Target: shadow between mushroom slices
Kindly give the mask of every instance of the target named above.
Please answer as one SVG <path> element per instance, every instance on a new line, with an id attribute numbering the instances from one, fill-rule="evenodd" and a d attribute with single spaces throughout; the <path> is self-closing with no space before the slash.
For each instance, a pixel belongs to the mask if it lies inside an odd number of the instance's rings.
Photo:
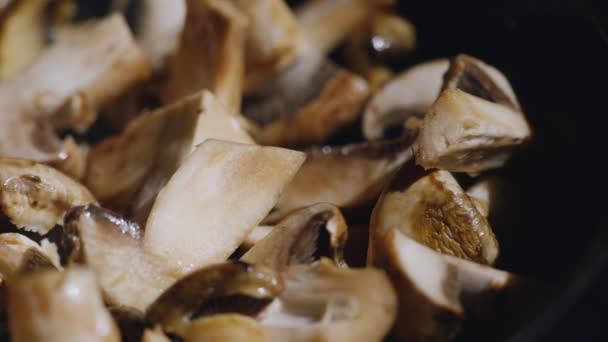
<path id="1" fill-rule="evenodd" d="M 444 254 L 440 254 L 407 237 L 395 228 L 386 233 L 383 245 L 387 254 L 383 266 L 388 271 L 399 296 L 399 315 L 393 331 L 397 337 L 404 340 L 421 341 L 449 341 L 458 334 L 463 320 L 471 318 L 489 321 L 493 318 L 498 318 L 500 325 L 511 325 L 513 320 L 522 322 L 518 316 L 529 317 L 528 309 L 547 295 L 547 289 L 544 285 L 486 266 Z M 529 305 L 521 305 L 527 301 Z"/>
<path id="2" fill-rule="evenodd" d="M 299 152 L 271 147 L 265 147 L 208 140 L 200 145 L 180 167 L 157 197 L 143 235 L 138 225 L 124 220 L 111 213 L 92 206 L 74 208 L 66 219 L 67 230 L 79 232 L 82 245 L 82 257 L 95 271 L 110 303 L 143 310 L 164 290 L 181 277 L 195 269 L 226 260 L 259 222 L 265 217 L 275 203 L 282 189 L 295 173 L 303 161 L 304 156 Z M 189 197 L 189 203 L 178 200 L 185 195 Z M 234 208 L 241 208 L 237 214 Z"/>
<path id="3" fill-rule="evenodd" d="M 0 135 L 4 137 L 0 147 L 0 154 L 6 157 L 17 157 L 50 163 L 76 176 L 81 176 L 82 169 L 71 170 L 66 168 L 76 159 L 84 157 L 71 140 L 60 141 L 52 130 L 70 127 L 84 131 L 94 120 L 98 109 L 137 82 L 148 77 L 149 69 L 145 59 L 135 44 L 123 18 L 117 14 L 108 18 L 95 23 L 84 24 L 78 28 L 78 33 L 71 34 L 42 52 L 30 66 L 14 77 L 0 85 L 0 110 L 3 114 L 0 125 Z"/>
<path id="4" fill-rule="evenodd" d="M 162 93 L 162 97 L 165 103 L 170 103 L 183 97 L 205 89 L 212 91 L 227 108 L 229 112 L 235 114 L 240 112 L 245 67 L 244 54 L 247 23 L 247 19 L 230 1 L 222 0 L 186 0 L 186 21 L 182 32 L 178 50 L 171 59 L 168 66 L 168 80 Z"/>
<path id="5" fill-rule="evenodd" d="M 213 94 L 206 90 L 134 119 L 120 135 L 109 138 L 94 146 L 90 151 L 88 171 L 85 182 L 103 204 L 127 215 L 144 224 L 156 195 L 195 147 L 195 146 L 210 138 L 245 143 L 254 143 L 237 117 L 231 115 Z"/>
<path id="6" fill-rule="evenodd" d="M 293 265 L 283 275 L 285 289 L 279 296 L 264 312 L 258 320 L 263 328 L 266 339 L 270 341 L 379 341 L 387 334 L 393 324 L 397 309 L 396 295 L 390 282 L 383 271 L 371 268 L 359 269 L 339 268 L 326 258 L 312 265 Z"/>
<path id="7" fill-rule="evenodd" d="M 308 150 L 305 163 L 285 190 L 277 205 L 274 215 L 279 217 L 290 211 L 317 203 L 331 203 L 341 208 L 352 208 L 375 199 L 380 193 L 385 184 L 393 173 L 402 165 L 413 158 L 412 144 L 415 140 L 417 131 L 408 131 L 401 137 L 396 139 L 376 142 L 368 142 L 336 147 L 325 146 Z"/>
<path id="8" fill-rule="evenodd" d="M 312 263 L 319 255 L 331 257 L 337 266 L 346 266 L 343 256 L 344 247 L 346 242 L 348 232 L 345 220 L 338 208 L 329 204 L 319 204 L 295 211 L 279 222 L 268 235 L 256 243 L 239 259 L 252 264 L 261 264 L 281 272 L 285 270 L 292 265 Z M 323 241 L 324 234 L 328 236 L 327 241 Z M 323 246 L 324 242 L 328 245 Z"/>
<path id="9" fill-rule="evenodd" d="M 367 140 L 377 140 L 383 138 L 393 129 L 402 127 L 404 122 L 411 117 L 423 118 L 425 114 L 439 95 L 442 87 L 443 75 L 449 68 L 449 61 L 445 59 L 438 59 L 416 65 L 402 72 L 389 81 L 371 98 L 366 107 L 362 119 L 362 131 Z"/>
<path id="10" fill-rule="evenodd" d="M 147 308 L 146 315 L 149 322 L 161 325 L 165 331 L 184 337 L 191 320 L 201 317 L 213 316 L 218 314 L 229 313 L 237 313 L 255 317 L 268 306 L 283 289 L 283 283 L 278 273 L 264 266 L 252 265 L 241 262 L 214 265 L 198 270 L 181 279 L 166 290 Z"/>
<path id="11" fill-rule="evenodd" d="M 438 168 L 456 172 L 476 173 L 504 165 L 515 149 L 530 138 L 531 130 L 523 114 L 507 79 L 496 69 L 474 58 L 464 55 L 460 55 L 451 60 L 450 68 L 445 75 L 442 93 L 425 116 L 417 145 L 416 158 L 417 163 L 427 169 Z"/>
<path id="12" fill-rule="evenodd" d="M 409 237 L 439 252 L 484 264 L 493 264 L 498 255 L 498 243 L 487 221 L 479 212 L 473 203 L 450 173 L 446 171 L 436 170 L 426 171 L 411 162 L 402 167 L 396 174 L 377 202 L 372 214 L 370 229 L 370 239 L 368 251 L 368 265 L 377 265 L 382 262 L 384 250 L 381 246 L 385 235 L 391 228 L 396 228 Z"/>
<path id="13" fill-rule="evenodd" d="M 27 160 L 6 158 L 0 158 L 0 208 L 2 212 L 17 228 L 43 235 L 47 233 L 56 225 L 62 225 L 65 213 L 73 206 L 88 204 L 98 204 L 91 193 L 83 186 L 76 181 L 51 167 Z"/>
<path id="14" fill-rule="evenodd" d="M 8 283 L 8 308 L 11 338 L 15 342 L 59 341 L 63 342 L 74 341 L 93 341 L 116 342 L 120 341 L 120 333 L 104 305 L 99 292 L 93 273 L 83 268 L 71 268 L 63 272 L 51 271 L 43 271 L 10 279 Z"/>

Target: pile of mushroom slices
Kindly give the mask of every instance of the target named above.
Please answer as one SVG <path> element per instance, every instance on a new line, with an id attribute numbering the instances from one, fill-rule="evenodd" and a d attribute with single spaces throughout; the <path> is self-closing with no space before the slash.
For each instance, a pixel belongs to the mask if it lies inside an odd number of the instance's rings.
<path id="1" fill-rule="evenodd" d="M 531 130 L 507 78 L 495 68 L 469 55 L 429 61 L 399 72 L 394 63 L 406 60 L 417 44 L 414 26 L 397 14 L 392 0 L 307 0 L 291 8 L 282 0 L 177 0 L 101 1 L 108 11 L 89 17 L 85 2 L 64 0 L 11 0 L 0 4 L 0 341 L 379 341 L 387 338 L 406 341 L 448 341 L 480 326 L 493 339 L 518 324 L 549 290 L 544 284 L 491 267 L 499 255 L 499 246 L 488 219 L 501 205 L 500 194 L 505 182 L 484 172 L 503 166 L 531 136 Z M 473 187 L 463 190 L 453 172 L 479 178 Z"/>

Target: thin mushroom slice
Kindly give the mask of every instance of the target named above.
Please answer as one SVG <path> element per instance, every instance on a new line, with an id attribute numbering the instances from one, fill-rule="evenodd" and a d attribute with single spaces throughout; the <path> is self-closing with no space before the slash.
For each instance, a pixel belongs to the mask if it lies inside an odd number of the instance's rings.
<path id="1" fill-rule="evenodd" d="M 87 264 L 94 272 L 103 291 L 105 300 L 112 306 L 132 308 L 143 312 L 161 293 L 184 274 L 170 265 L 166 261 L 145 252 L 142 247 L 142 230 L 137 224 L 125 220 L 111 212 L 99 208 L 92 205 L 81 207 L 75 207 L 66 215 L 65 235 L 70 238 L 72 243 L 69 261 Z"/>
<path id="2" fill-rule="evenodd" d="M 196 319 L 189 324 L 186 330 L 184 340 L 186 342 L 212 342 L 216 341 L 233 342 L 247 341 L 254 342 L 267 342 L 263 330 L 257 321 L 247 316 L 236 314 L 220 314 L 212 316 Z"/>
<path id="3" fill-rule="evenodd" d="M 376 264 L 382 260 L 383 250 L 380 246 L 386 233 L 392 228 L 396 228 L 409 237 L 439 252 L 485 264 L 492 264 L 498 256 L 498 243 L 487 221 L 478 211 L 474 204 L 449 172 L 440 170 L 426 171 L 412 163 L 408 163 L 397 173 L 378 201 L 373 211 L 370 226 L 370 241 L 368 253 L 368 264 Z"/>
<path id="4" fill-rule="evenodd" d="M 291 180 L 304 161 L 304 153 L 279 148 L 237 144 L 212 140 L 207 140 L 198 147 L 180 167 L 157 197 L 147 222 L 144 246 L 150 252 L 176 262 L 187 270 L 226 260 L 230 255 L 256 226 L 260 223 L 276 203 L 282 190 Z M 188 203 L 179 200 L 185 195 L 189 197 Z M 239 208 L 238 212 L 234 213 L 234 208 Z"/>
<path id="5" fill-rule="evenodd" d="M 361 109 L 369 95 L 369 89 L 366 81 L 358 75 L 339 68 L 316 52 L 310 51 L 299 55 L 298 59 L 275 77 L 269 80 L 244 99 L 243 114 L 260 126 L 253 134 L 259 143 L 281 146 L 300 146 L 309 144 L 322 143 L 338 130 L 357 120 Z"/>
<path id="6" fill-rule="evenodd" d="M 347 228 L 345 220 L 338 208 L 329 204 L 317 204 L 294 212 L 277 224 L 267 236 L 257 243 L 242 256 L 240 260 L 254 264 L 262 264 L 282 272 L 292 265 L 312 263 L 319 255 L 331 257 L 338 266 L 344 266 L 343 252 L 347 237 Z M 326 241 L 322 239 L 324 235 L 328 237 Z M 323 246 L 324 242 L 328 246 Z"/>
<path id="7" fill-rule="evenodd" d="M 268 306 L 283 289 L 282 280 L 278 273 L 264 266 L 256 266 L 241 262 L 234 262 L 215 265 L 200 269 L 181 279 L 169 288 L 147 309 L 146 316 L 149 322 L 160 325 L 168 332 L 182 336 L 187 332 L 189 322 L 198 317 L 203 317 L 226 313 L 239 313 L 255 317 Z"/>
<path id="8" fill-rule="evenodd" d="M 84 25 L 78 34 L 55 44 L 44 51 L 30 66 L 7 82 L 0 84 L 0 110 L 3 114 L 0 124 L 0 134 L 3 138 L 0 144 L 0 155 L 7 157 L 19 157 L 48 163 L 53 162 L 61 166 L 61 162 L 67 159 L 81 157 L 54 134 L 53 129 L 71 127 L 84 131 L 93 121 L 97 110 L 114 98 L 122 93 L 136 82 L 146 78 L 149 73 L 148 65 L 133 40 L 124 19 L 118 15 L 114 15 L 97 23 Z"/>
<path id="9" fill-rule="evenodd" d="M 392 286 L 386 275 L 380 270 L 370 268 L 362 269 L 337 268 L 330 260 L 323 260 L 313 265 L 294 265 L 284 275 L 285 289 L 278 299 L 267 309 L 259 320 L 263 327 L 266 338 L 271 341 L 379 341 L 387 334 L 393 324 L 397 309 L 397 298 Z"/>
<path id="10" fill-rule="evenodd" d="M 54 341 L 61 342 L 91 341 L 116 342 L 120 341 L 120 333 L 104 305 L 92 272 L 82 268 L 72 268 L 60 273 L 56 271 L 44 271 L 11 279 L 8 283 L 8 312 L 11 336 L 13 341 L 20 342 Z"/>
<path id="11" fill-rule="evenodd" d="M 383 138 L 390 130 L 400 126 L 410 117 L 422 118 L 440 94 L 443 81 L 442 77 L 449 68 L 449 61 L 445 59 L 438 59 L 416 65 L 406 70 L 391 80 L 374 95 L 366 106 L 362 119 L 362 131 L 367 140 L 377 140 Z"/>
<path id="12" fill-rule="evenodd" d="M 468 56 L 459 56 L 452 60 L 450 68 L 445 77 L 444 90 L 425 116 L 420 134 L 416 156 L 417 163 L 427 169 L 438 168 L 456 172 L 476 173 L 489 169 L 500 167 L 506 163 L 515 149 L 529 139 L 532 133 L 512 90 L 505 77 L 496 70 Z"/>
<path id="13" fill-rule="evenodd" d="M 0 280 L 4 280 L 11 276 L 30 272 L 43 269 L 59 269 L 62 267 L 57 263 L 58 257 L 55 255 L 50 255 L 49 251 L 43 249 L 39 244 L 24 236 L 16 233 L 5 233 L 0 235 Z"/>
<path id="14" fill-rule="evenodd" d="M 74 180 L 51 167 L 26 160 L 5 158 L 0 158 L 0 209 L 10 222 L 19 228 L 42 235 L 47 233 L 56 225 L 62 225 L 65 213 L 73 206 L 98 202 L 85 187 Z"/>
<path id="15" fill-rule="evenodd" d="M 45 9 L 49 2 L 48 0 L 42 0 L 38 1 L 4 1 L 6 7 L 0 7 L 0 81 L 5 81 L 17 74 L 31 63 L 45 47 L 44 24 L 43 20 Z"/>
<path id="16" fill-rule="evenodd" d="M 121 212 L 127 212 L 140 222 L 144 223 L 153 202 L 160 190 L 183 161 L 197 145 L 210 138 L 245 143 L 254 143 L 237 117 L 232 116 L 213 94 L 207 91 L 203 91 L 133 120 L 120 135 L 109 138 L 94 146 L 90 151 L 88 171 L 85 180 L 86 184 L 102 203 Z"/>
<path id="17" fill-rule="evenodd" d="M 522 303 L 539 303 L 539 298 L 546 297 L 546 287 L 535 282 L 503 271 L 451 256 L 438 253 L 407 237 L 395 228 L 386 234 L 383 246 L 388 254 L 383 267 L 388 271 L 399 296 L 400 308 L 394 334 L 402 340 L 449 341 L 459 332 L 463 318 L 487 319 L 491 317 L 499 317 L 503 325 L 512 324 L 506 320 L 516 319 L 517 315 L 523 315 L 526 310 Z"/>
<path id="18" fill-rule="evenodd" d="M 167 83 L 162 96 L 165 103 L 169 103 L 205 89 L 212 91 L 228 109 L 230 113 L 236 114 L 240 112 L 245 67 L 244 62 L 244 54 L 247 23 L 247 19 L 230 1 L 222 0 L 186 0 L 186 20 L 178 50 L 172 58 L 169 64 L 169 74 Z"/>
<path id="19" fill-rule="evenodd" d="M 142 342 L 171 342 L 171 341 L 164 333 L 160 327 L 156 327 L 155 329 L 146 329 L 143 334 L 141 341 Z"/>
<path id="20" fill-rule="evenodd" d="M 301 43 L 301 33 L 294 15 L 283 0 L 233 0 L 233 2 L 249 19 L 246 44 L 245 61 L 246 69 L 245 92 L 249 93 L 259 87 L 265 80 L 274 76 L 281 70 L 293 62 L 299 51 Z"/>
<path id="21" fill-rule="evenodd" d="M 415 132 L 408 132 L 398 139 L 376 142 L 369 142 L 338 147 L 329 147 L 315 148 L 307 151 L 308 158 L 295 177 L 285 190 L 277 206 L 277 215 L 317 203 L 331 203 L 339 207 L 355 207 L 374 199 L 381 191 L 389 177 L 403 164 L 413 158 L 412 144 L 416 136 Z"/>

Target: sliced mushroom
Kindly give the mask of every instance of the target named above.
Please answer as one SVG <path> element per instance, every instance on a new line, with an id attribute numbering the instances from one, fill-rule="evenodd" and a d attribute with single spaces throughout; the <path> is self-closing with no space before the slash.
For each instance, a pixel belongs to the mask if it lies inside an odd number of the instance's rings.
<path id="1" fill-rule="evenodd" d="M 191 322 L 186 329 L 184 340 L 186 342 L 210 342 L 214 341 L 233 342 L 247 341 L 254 342 L 266 342 L 267 340 L 264 335 L 264 332 L 258 322 L 251 318 L 243 315 L 235 314 L 220 314 L 212 316 L 198 319 Z"/>
<path id="2" fill-rule="evenodd" d="M 186 0 L 187 8 L 186 20 L 178 50 L 170 62 L 168 80 L 163 93 L 163 99 L 166 104 L 205 89 L 211 90 L 228 109 L 230 113 L 240 113 L 244 75 L 245 70 L 244 61 L 244 51 L 247 23 L 247 19 L 230 1 L 220 0 Z"/>
<path id="3" fill-rule="evenodd" d="M 508 191 L 505 181 L 497 177 L 485 177 L 480 180 L 469 188 L 467 189 L 466 193 L 473 202 L 478 210 L 484 217 L 488 217 L 492 212 L 492 214 L 505 204 L 503 198 Z"/>
<path id="4" fill-rule="evenodd" d="M 449 69 L 449 61 L 445 59 L 437 59 L 414 66 L 398 75 L 384 86 L 378 93 L 373 96 L 367 106 L 363 115 L 362 128 L 365 137 L 369 140 L 375 140 L 383 138 L 390 130 L 401 126 L 410 117 L 423 117 L 440 93 L 443 81 L 442 76 Z"/>
<path id="5" fill-rule="evenodd" d="M 137 24 L 135 30 L 137 36 L 137 40 L 143 52 L 146 56 L 155 70 L 162 70 L 165 65 L 166 61 L 177 49 L 180 35 L 184 27 L 186 16 L 186 0 L 175 0 L 168 2 L 164 0 L 141 0 L 137 8 L 138 12 Z"/>
<path id="6" fill-rule="evenodd" d="M 22 235 L 15 233 L 5 233 L 0 235 L 0 279 L 5 279 L 16 274 L 26 273 L 31 271 L 49 268 L 52 269 L 59 269 L 61 266 L 55 263 L 57 259 L 55 256 L 49 255 L 47 251 L 43 249 L 37 243 Z"/>
<path id="7" fill-rule="evenodd" d="M 383 272 L 375 269 L 354 269 L 338 268 L 328 260 L 322 260 L 317 264 L 292 266 L 284 275 L 285 289 L 279 297 L 264 313 L 260 320 L 266 339 L 270 341 L 380 341 L 388 332 L 393 324 L 397 309 L 397 299 L 391 283 Z"/>
<path id="8" fill-rule="evenodd" d="M 143 334 L 141 341 L 142 342 L 171 342 L 171 341 L 164 333 L 160 327 L 158 327 L 154 329 L 146 329 Z"/>
<path id="9" fill-rule="evenodd" d="M 283 283 L 278 273 L 264 266 L 254 266 L 240 262 L 215 265 L 198 270 L 183 278 L 168 289 L 147 309 L 146 318 L 153 324 L 160 324 L 164 330 L 179 336 L 184 336 L 191 319 L 225 313 L 239 313 L 254 316 L 258 315 L 283 289 Z"/>
<path id="10" fill-rule="evenodd" d="M 245 92 L 249 93 L 257 88 L 265 81 L 274 76 L 281 70 L 293 62 L 296 57 L 301 44 L 301 34 L 294 15 L 283 0 L 233 0 L 234 4 L 249 18 L 249 25 L 247 31 L 246 51 L 245 55 L 246 71 Z"/>
<path id="11" fill-rule="evenodd" d="M 384 266 L 388 272 L 399 295 L 400 308 L 394 334 L 402 340 L 427 341 L 450 341 L 458 332 L 464 318 L 474 318 L 487 317 L 511 310 L 521 315 L 526 311 L 520 304 L 526 301 L 536 302 L 546 289 L 533 282 L 505 272 L 455 257 L 438 253 L 407 237 L 395 228 L 386 234 L 383 246 L 387 254 Z M 509 322 L 501 321 L 505 326 Z"/>
<path id="12" fill-rule="evenodd" d="M 425 168 L 438 168 L 456 172 L 476 173 L 504 165 L 515 149 L 530 138 L 531 130 L 521 110 L 507 79 L 497 70 L 474 58 L 464 55 L 460 55 L 453 59 L 445 77 L 444 90 L 425 116 L 419 139 L 416 155 L 417 163 Z"/>
<path id="13" fill-rule="evenodd" d="M 282 272 L 292 265 L 312 263 L 319 255 L 331 257 L 336 264 L 341 266 L 346 264 L 343 258 L 343 252 L 347 237 L 347 227 L 343 216 L 337 207 L 327 204 L 317 204 L 294 212 L 277 224 L 267 236 L 257 243 L 242 256 L 240 260 L 253 264 L 262 264 Z M 328 241 L 322 241 L 323 232 L 328 235 Z M 329 246 L 322 246 L 326 242 Z"/>
<path id="14" fill-rule="evenodd" d="M 72 268 L 60 273 L 56 271 L 43 271 L 15 278 L 8 282 L 8 314 L 12 340 L 17 342 L 56 341 L 66 342 L 71 341 L 120 341 L 120 333 L 103 303 L 93 273 L 83 268 Z"/>
<path id="15" fill-rule="evenodd" d="M 275 226 L 271 225 L 259 225 L 254 228 L 243 242 L 240 247 L 245 250 L 249 250 L 254 245 L 262 240 L 271 233 Z"/>
<path id="16" fill-rule="evenodd" d="M 404 163 L 413 158 L 412 144 L 415 139 L 416 133 L 410 132 L 399 138 L 394 140 L 347 145 L 342 147 L 329 147 L 315 148 L 307 151 L 308 158 L 298 173 L 285 190 L 277 206 L 277 213 L 284 214 L 292 210 L 321 202 L 330 203 L 340 207 L 354 207 L 365 203 L 375 198 L 381 191 L 389 177 Z"/>
<path id="17" fill-rule="evenodd" d="M 122 134 L 108 139 L 93 147 L 89 155 L 89 166 L 85 182 L 100 201 L 121 212 L 128 212 L 140 222 L 145 222 L 153 201 L 160 190 L 194 147 L 205 140 L 212 138 L 244 143 L 254 143 L 236 117 L 230 115 L 222 104 L 208 91 L 203 91 L 146 115 L 139 117 L 130 123 Z"/>
<path id="18" fill-rule="evenodd" d="M 263 147 L 208 140 L 197 148 L 172 177 L 157 197 L 147 222 L 144 246 L 148 251 L 176 262 L 186 269 L 191 269 L 226 260 L 257 224 L 259 224 L 275 204 L 283 188 L 292 178 L 304 161 L 304 153 L 271 147 Z M 186 203 L 180 200 L 186 193 L 190 200 Z M 234 213 L 234 208 L 239 208 L 238 214 Z"/>
<path id="19" fill-rule="evenodd" d="M 48 4 L 49 0 L 42 0 L 38 1 L 3 1 L 6 5 L 0 8 L 0 81 L 5 81 L 9 79 L 29 65 L 45 47 L 44 27 L 43 18 L 45 9 Z"/>
<path id="20" fill-rule="evenodd" d="M 3 139 L 0 145 L 0 155 L 7 157 L 17 157 L 30 159 L 42 162 L 59 162 L 70 158 L 78 158 L 75 154 L 69 155 L 70 149 L 56 137 L 52 128 L 72 127 L 83 130 L 92 123 L 99 108 L 138 81 L 147 77 L 149 72 L 148 65 L 133 40 L 126 24 L 121 16 L 115 15 L 94 24 L 87 24 L 79 28 L 79 34 L 71 35 L 41 53 L 33 64 L 11 80 L 0 85 L 0 110 L 3 114 L 0 126 L 0 135 Z"/>
<path id="21" fill-rule="evenodd" d="M 137 224 L 125 220 L 111 212 L 99 208 L 92 205 L 81 207 L 76 207 L 71 210 L 66 217 L 65 233 L 72 242 L 70 261 L 87 263 L 95 273 L 100 286 L 103 290 L 105 299 L 111 306 L 132 308 L 143 312 L 161 293 L 184 274 L 175 265 L 171 265 L 169 261 L 145 252 L 142 247 L 142 236 L 143 232 Z"/>
<path id="22" fill-rule="evenodd" d="M 66 211 L 73 206 L 93 203 L 97 203 L 92 194 L 83 186 L 71 178 L 48 166 L 25 160 L 5 158 L 0 158 L 0 208 L 3 214 L 18 228 L 44 235 L 50 231 L 55 225 L 61 225 Z"/>
<path id="23" fill-rule="evenodd" d="M 362 24 L 376 5 L 381 4 L 390 4 L 392 0 L 309 0 L 296 9 L 296 15 L 303 32 L 306 33 L 307 44 L 309 44 L 323 53 L 327 53 L 331 50 L 347 36 L 353 29 Z"/>
<path id="24" fill-rule="evenodd" d="M 382 259 L 383 250 L 380 246 L 383 242 L 384 236 L 390 229 L 396 228 L 409 237 L 439 252 L 485 264 L 492 264 L 498 255 L 498 243 L 488 223 L 450 173 L 446 171 L 425 171 L 412 163 L 407 164 L 396 173 L 392 181 L 378 201 L 373 211 L 370 226 L 370 242 L 368 252 L 368 264 L 377 265 Z"/>

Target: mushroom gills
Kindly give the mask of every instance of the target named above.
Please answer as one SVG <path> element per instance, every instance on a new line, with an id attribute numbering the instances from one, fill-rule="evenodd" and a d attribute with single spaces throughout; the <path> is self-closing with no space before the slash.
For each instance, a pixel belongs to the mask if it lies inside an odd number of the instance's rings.
<path id="1" fill-rule="evenodd" d="M 426 171 L 411 162 L 402 167 L 397 173 L 378 201 L 372 213 L 368 257 L 368 265 L 375 265 L 381 261 L 383 250 L 380 246 L 383 242 L 384 236 L 390 229 L 396 228 L 409 237 L 439 252 L 455 256 L 484 264 L 493 264 L 498 255 L 498 243 L 489 224 L 451 174 L 447 171 L 437 170 Z"/>

